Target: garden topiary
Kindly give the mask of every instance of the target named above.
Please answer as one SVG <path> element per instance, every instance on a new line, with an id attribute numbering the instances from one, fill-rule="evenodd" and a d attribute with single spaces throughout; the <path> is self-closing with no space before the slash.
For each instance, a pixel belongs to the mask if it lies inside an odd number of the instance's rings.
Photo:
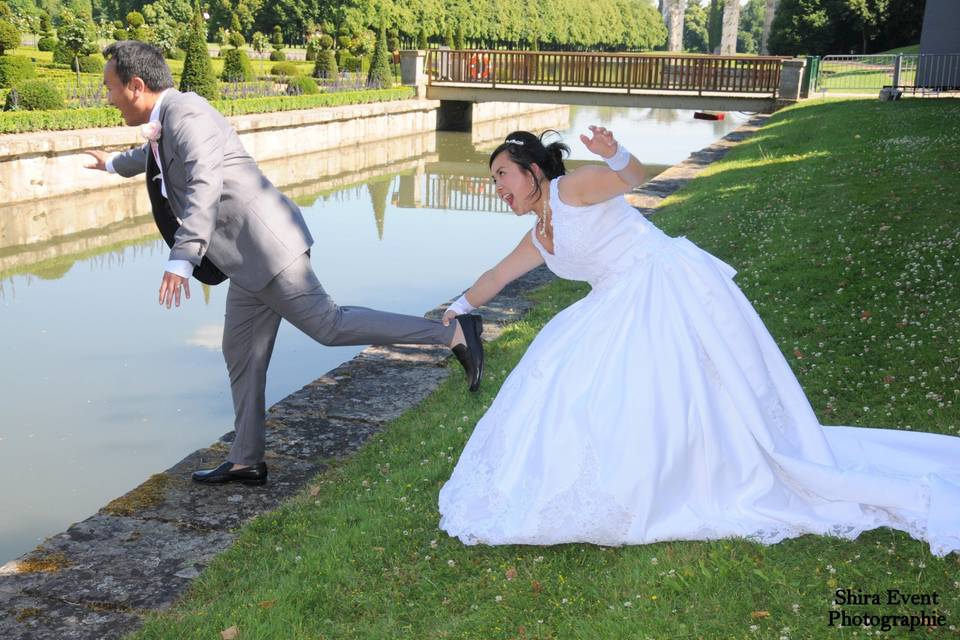
<path id="1" fill-rule="evenodd" d="M 0 87 L 12 87 L 26 80 L 32 79 L 37 75 L 32 61 L 26 57 L 5 55 L 0 57 Z"/>
<path id="2" fill-rule="evenodd" d="M 73 62 L 74 54 L 65 45 L 62 41 L 59 41 L 53 51 L 52 61 L 56 64 L 71 66 Z"/>
<path id="3" fill-rule="evenodd" d="M 185 55 L 179 90 L 183 92 L 192 91 L 210 100 L 219 98 L 219 92 L 216 79 L 212 69 L 212 65 L 206 45 L 204 20 L 198 7 L 187 31 L 187 35 L 183 40 L 183 47 L 185 51 Z"/>
<path id="4" fill-rule="evenodd" d="M 293 62 L 286 61 L 274 64 L 270 69 L 270 74 L 277 76 L 290 76 L 290 77 L 299 75 L 299 67 Z"/>
<path id="5" fill-rule="evenodd" d="M 221 79 L 225 81 L 232 82 L 252 81 L 256 79 L 256 75 L 247 54 L 242 49 L 228 49 L 223 54 L 224 65 Z"/>
<path id="6" fill-rule="evenodd" d="M 170 51 L 166 54 L 166 58 L 172 60 L 185 60 L 185 53 L 183 49 L 176 47 Z"/>
<path id="7" fill-rule="evenodd" d="M 19 47 L 21 40 L 20 32 L 12 23 L 6 20 L 0 20 L 0 55 L 4 54 L 6 50 L 12 50 Z"/>
<path id="8" fill-rule="evenodd" d="M 286 60 L 286 56 L 283 51 L 274 49 L 270 54 L 269 59 L 276 62 L 284 61 Z"/>
<path id="9" fill-rule="evenodd" d="M 39 39 L 37 45 L 39 51 L 49 52 L 53 51 L 58 43 L 57 39 L 53 37 L 49 36 L 44 36 Z"/>
<path id="10" fill-rule="evenodd" d="M 4 110 L 48 110 L 65 108 L 65 99 L 59 88 L 47 81 L 36 79 L 34 80 L 27 80 L 17 85 L 7 96 L 5 103 Z"/>
<path id="11" fill-rule="evenodd" d="M 93 55 L 82 56 L 78 58 L 79 70 L 82 73 L 87 73 L 98 74 L 102 73 L 105 65 L 105 62 L 101 55 L 97 54 L 91 54 Z M 71 65 L 74 71 L 78 70 L 77 68 Z"/>
<path id="12" fill-rule="evenodd" d="M 367 85 L 371 87 L 380 88 L 390 88 L 393 83 L 393 75 L 388 56 L 387 45 L 387 40 L 385 28 L 381 25 L 379 37 L 377 39 L 369 72 L 367 78 Z"/>
<path id="13" fill-rule="evenodd" d="M 329 80 L 337 78 L 339 74 L 339 70 L 337 65 L 335 53 L 332 49 L 323 49 L 319 52 L 313 72 L 313 77 L 325 79 Z"/>
<path id="14" fill-rule="evenodd" d="M 319 89 L 316 82 L 313 78 L 306 76 L 295 76 L 288 80 L 287 95 L 304 95 L 319 94 Z"/>

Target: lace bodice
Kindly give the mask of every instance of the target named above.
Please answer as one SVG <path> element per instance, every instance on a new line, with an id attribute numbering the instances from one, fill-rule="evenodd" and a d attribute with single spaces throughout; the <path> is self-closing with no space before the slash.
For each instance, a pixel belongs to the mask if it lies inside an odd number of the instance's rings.
<path id="1" fill-rule="evenodd" d="M 595 288 L 610 280 L 614 276 L 627 270 L 639 260 L 652 256 L 669 239 L 621 196 L 594 205 L 574 206 L 564 203 L 559 196 L 559 182 L 565 178 L 559 177 L 550 182 L 549 193 L 554 239 L 554 255 L 547 252 L 537 237 L 535 228 L 530 231 L 534 244 L 544 257 L 548 268 L 561 278 L 588 282 Z"/>

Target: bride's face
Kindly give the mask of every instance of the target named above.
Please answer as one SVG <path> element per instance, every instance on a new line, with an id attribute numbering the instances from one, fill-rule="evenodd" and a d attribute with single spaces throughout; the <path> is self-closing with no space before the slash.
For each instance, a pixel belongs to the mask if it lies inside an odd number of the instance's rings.
<path id="1" fill-rule="evenodd" d="M 518 215 L 522 215 L 534 211 L 539 200 L 534 176 L 513 161 L 505 150 L 497 156 L 491 165 L 492 178 L 496 186 L 497 196 L 507 203 L 513 212 Z M 539 168 L 535 164 L 531 166 L 535 172 L 539 172 Z"/>

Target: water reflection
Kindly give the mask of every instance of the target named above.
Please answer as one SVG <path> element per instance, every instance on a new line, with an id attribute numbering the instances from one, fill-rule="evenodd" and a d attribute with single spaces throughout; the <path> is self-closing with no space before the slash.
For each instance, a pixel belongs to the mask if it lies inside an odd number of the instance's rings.
<path id="1" fill-rule="evenodd" d="M 232 428 L 232 409 L 220 345 L 226 285 L 194 288 L 193 298 L 180 309 L 167 311 L 156 304 L 160 273 L 168 251 L 155 232 L 142 182 L 133 179 L 119 188 L 0 209 L 0 405 L 0 486 L 0 513 L 0 562 L 28 551 L 43 536 L 55 533 Z M 535 123 L 503 122 L 482 132 L 417 136 L 263 164 L 268 176 L 300 203 L 316 243 L 311 258 L 324 286 L 339 302 L 419 314 L 461 291 L 515 245 L 532 220 L 508 214 L 493 193 L 486 171 L 487 152 L 512 129 L 549 127 L 563 131 L 574 149 L 573 165 L 586 159 L 572 136 L 594 122 L 611 127 L 647 163 L 673 162 L 723 134 L 682 114 L 665 137 L 651 131 L 656 116 L 576 107 Z M 267 384 L 267 402 L 274 402 L 359 352 L 359 347 L 325 348 L 285 324 L 281 326 Z M 470 251 L 463 251 L 463 237 L 470 238 Z"/>

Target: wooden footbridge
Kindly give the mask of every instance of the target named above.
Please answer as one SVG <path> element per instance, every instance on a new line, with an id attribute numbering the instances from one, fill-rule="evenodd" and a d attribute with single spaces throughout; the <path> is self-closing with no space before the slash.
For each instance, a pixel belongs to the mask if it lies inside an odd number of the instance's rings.
<path id="1" fill-rule="evenodd" d="M 775 57 L 678 55 L 637 53 L 555 52 L 432 49 L 428 51 L 422 69 L 425 98 L 469 103 L 495 101 L 633 107 L 755 111 L 772 113 L 779 105 L 799 99 L 804 60 Z"/>

